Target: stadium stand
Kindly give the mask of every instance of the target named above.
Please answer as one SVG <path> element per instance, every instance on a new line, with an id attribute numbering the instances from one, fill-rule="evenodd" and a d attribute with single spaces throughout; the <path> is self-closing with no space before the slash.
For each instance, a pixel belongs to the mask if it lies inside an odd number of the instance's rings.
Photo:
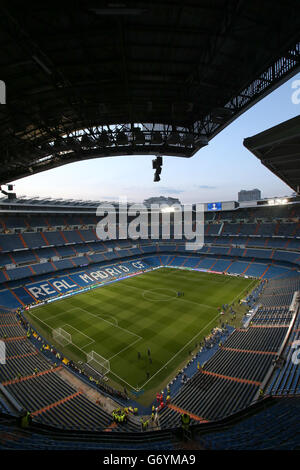
<path id="1" fill-rule="evenodd" d="M 226 429 L 220 430 L 217 429 L 201 433 L 199 432 L 195 438 L 202 449 L 213 450 L 268 450 L 272 449 L 283 450 L 294 450 L 299 449 L 299 442 L 298 437 L 300 428 L 299 423 L 300 402 L 298 397 L 284 399 L 282 398 L 270 402 L 255 414 L 233 425 L 228 424 L 223 427 Z M 288 427 L 285 426 L 288 422 Z"/>

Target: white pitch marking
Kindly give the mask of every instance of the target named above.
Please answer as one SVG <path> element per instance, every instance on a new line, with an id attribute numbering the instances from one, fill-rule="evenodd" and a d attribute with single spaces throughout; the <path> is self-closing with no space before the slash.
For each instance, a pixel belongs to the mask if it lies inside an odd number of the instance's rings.
<path id="1" fill-rule="evenodd" d="M 95 340 L 94 340 L 90 337 L 73 326 L 69 324 L 64 324 L 61 328 L 65 329 L 63 328 L 66 326 L 67 326 L 73 329 L 74 330 L 76 330 L 79 334 L 84 336 L 90 340 L 91 341 L 87 344 L 81 347 L 84 348 L 88 346 L 93 343 L 95 343 Z M 71 340 L 72 344 L 74 343 Z"/>
<path id="2" fill-rule="evenodd" d="M 109 361 L 120 354 L 122 352 L 129 348 L 135 344 L 142 339 L 144 338 L 141 337 L 139 338 L 132 343 L 125 347 L 117 353 L 112 356 L 108 359 Z"/>

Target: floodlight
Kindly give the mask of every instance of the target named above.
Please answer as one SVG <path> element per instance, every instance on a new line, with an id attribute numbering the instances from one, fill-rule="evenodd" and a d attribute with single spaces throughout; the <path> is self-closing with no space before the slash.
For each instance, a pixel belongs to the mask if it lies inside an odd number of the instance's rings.
<path id="1" fill-rule="evenodd" d="M 156 171 L 155 170 L 154 182 L 160 181 L 160 176 L 162 169 L 161 170 L 162 162 L 162 158 L 161 156 L 157 156 L 155 160 L 152 161 L 152 166 Z"/>
<path id="2" fill-rule="evenodd" d="M 152 160 L 152 165 L 153 169 L 157 169 L 161 167 L 162 165 L 162 157 L 156 157 L 156 159 L 154 160 Z"/>
<path id="3" fill-rule="evenodd" d="M 160 177 L 158 173 L 157 172 L 156 170 L 154 177 L 154 182 L 159 182 L 160 181 Z"/>
<path id="4" fill-rule="evenodd" d="M 175 211 L 174 207 L 170 206 L 168 207 L 163 207 L 161 210 L 161 212 L 166 213 L 170 213 Z"/>

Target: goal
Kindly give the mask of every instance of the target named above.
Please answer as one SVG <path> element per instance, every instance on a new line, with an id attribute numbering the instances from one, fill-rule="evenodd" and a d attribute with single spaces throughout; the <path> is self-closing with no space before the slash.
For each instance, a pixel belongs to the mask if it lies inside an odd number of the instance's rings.
<path id="1" fill-rule="evenodd" d="M 53 339 L 63 347 L 67 346 L 67 345 L 72 343 L 72 339 L 71 334 L 66 331 L 62 328 L 56 328 L 58 329 L 54 329 L 52 333 L 53 335 Z"/>
<path id="2" fill-rule="evenodd" d="M 87 353 L 87 363 L 88 365 L 96 370 L 103 375 L 105 375 L 110 372 L 110 360 L 106 359 L 94 351 L 89 352 L 91 353 Z"/>

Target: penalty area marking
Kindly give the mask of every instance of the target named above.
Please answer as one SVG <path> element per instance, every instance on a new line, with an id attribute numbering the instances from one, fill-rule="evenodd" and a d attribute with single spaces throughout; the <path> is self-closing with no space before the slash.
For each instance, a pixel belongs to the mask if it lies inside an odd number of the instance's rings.
<path id="1" fill-rule="evenodd" d="M 66 323 L 60 328 L 64 329 L 65 325 L 66 326 L 74 330 L 81 335 L 84 336 L 90 340 L 90 342 L 83 346 L 81 347 L 84 348 L 88 346 L 93 343 L 95 343 L 95 340 L 94 340 L 90 337 L 79 330 L 71 325 Z M 72 339 L 71 344 L 74 344 Z M 66 331 L 68 332 L 67 329 Z"/>
<path id="2" fill-rule="evenodd" d="M 42 320 L 30 311 L 29 315 L 30 315 L 37 319 L 37 320 L 45 325 L 46 325 L 47 328 L 50 329 L 51 332 L 55 329 L 49 325 L 49 324 Z M 86 356 L 86 352 L 81 348 L 78 346 L 71 340 L 71 343 L 68 344 L 70 344 L 74 347 L 80 351 Z M 93 342 L 95 342 L 94 339 Z M 71 326 L 70 324 L 69 326 Z M 85 336 L 87 336 L 86 334 Z"/>
<path id="3" fill-rule="evenodd" d="M 78 309 L 80 309 L 91 315 L 92 315 L 106 322 L 111 324 L 112 326 L 119 327 L 118 321 L 114 316 L 107 314 L 106 314 L 107 316 L 115 321 L 115 323 L 113 323 L 98 315 L 90 313 L 90 312 L 81 307 L 73 307 L 73 308 L 66 311 L 65 313 L 68 312 L 73 312 L 73 310 Z"/>
<path id="4" fill-rule="evenodd" d="M 125 347 L 117 353 L 107 359 L 110 361 L 115 357 L 119 355 L 122 352 L 126 350 L 131 347 L 139 341 L 143 339 L 142 337 L 141 337 L 137 339 L 132 343 Z"/>
<path id="5" fill-rule="evenodd" d="M 112 326 L 116 328 L 120 329 L 128 333 L 137 337 L 137 339 L 133 342 L 129 344 L 125 347 L 112 356 L 107 359 L 110 361 L 121 353 L 128 349 L 138 342 L 138 341 L 143 340 L 143 337 L 126 329 L 121 327 L 106 320 L 101 317 L 96 315 L 89 312 L 83 308 L 79 307 L 74 307 L 74 309 L 79 309 L 85 312 L 90 315 L 95 317 L 108 323 Z M 111 370 L 110 372 L 116 376 L 121 380 L 123 380 L 113 372 Z M 133 388 L 131 385 L 124 381 L 126 384 Z M 86 345 L 82 347 L 85 348 L 89 345 Z"/>
<path id="6" fill-rule="evenodd" d="M 142 337 L 136 334 L 118 326 L 94 314 L 92 314 L 86 310 L 80 307 L 75 307 L 63 313 L 72 311 L 76 309 L 79 309 L 90 315 L 106 322 L 110 324 L 114 327 L 125 331 L 137 337 L 135 341 L 119 351 L 119 352 L 115 354 L 108 359 L 109 361 L 127 349 L 131 347 L 139 341 L 144 339 Z M 131 388 L 138 391 L 140 391 L 127 382 L 122 378 L 116 374 L 110 369 L 110 373 L 116 377 Z M 95 342 L 94 340 L 78 330 L 70 324 L 66 324 L 63 326 L 69 326 L 77 331 L 91 340 L 91 342 L 82 347 L 85 348 Z M 40 319 L 34 314 L 30 312 L 30 314 L 52 331 L 53 329 L 49 324 L 44 321 Z M 80 351 L 87 357 L 87 352 L 78 346 L 71 340 L 71 345 Z"/>
<path id="7" fill-rule="evenodd" d="M 45 323 L 47 321 L 55 318 L 55 319 L 60 316 L 63 315 L 64 315 L 70 311 L 71 310 L 66 310 L 66 311 L 56 314 L 46 318 L 45 320 L 44 318 Z"/>

